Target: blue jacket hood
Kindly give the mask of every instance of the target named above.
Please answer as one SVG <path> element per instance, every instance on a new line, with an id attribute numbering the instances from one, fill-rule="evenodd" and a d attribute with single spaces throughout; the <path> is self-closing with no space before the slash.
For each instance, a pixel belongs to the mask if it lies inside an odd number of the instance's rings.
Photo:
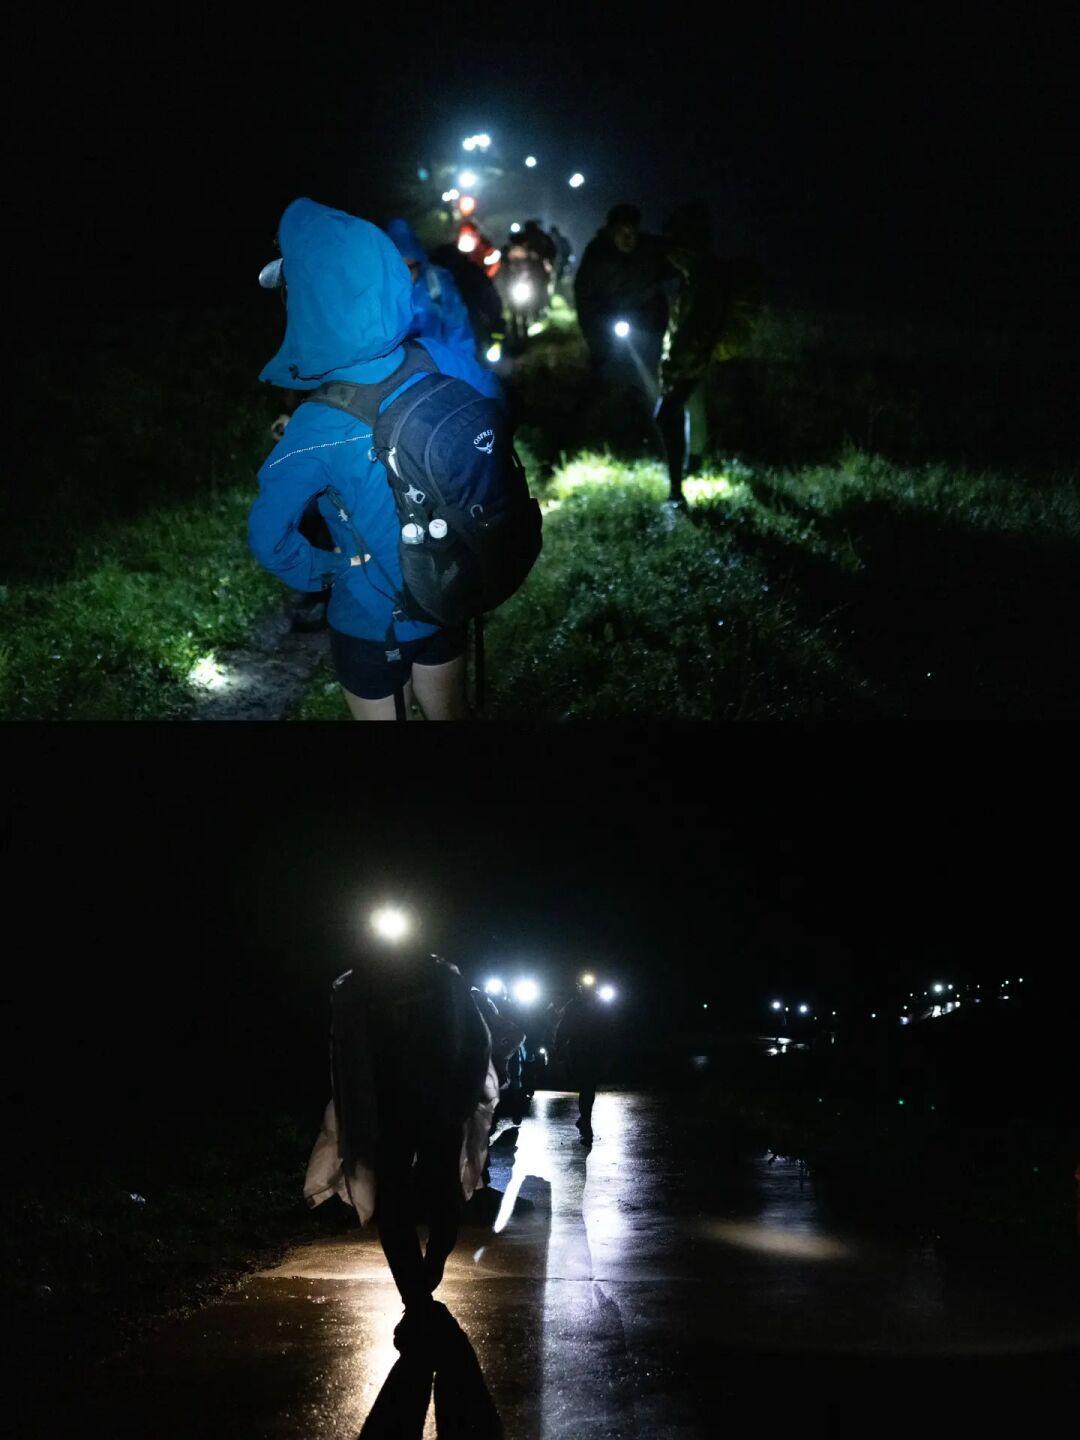
<path id="1" fill-rule="evenodd" d="M 289 388 L 308 388 L 340 371 L 380 359 L 394 351 L 408 333 L 412 320 L 412 280 L 407 266 L 387 236 L 371 223 L 302 197 L 289 204 L 282 217 L 278 233 L 287 290 L 287 317 L 285 339 L 277 355 L 264 367 L 259 379 Z"/>
<path id="2" fill-rule="evenodd" d="M 409 223 L 404 218 L 396 218 L 389 221 L 386 227 L 386 233 L 394 244 L 404 260 L 414 259 L 419 262 L 422 275 L 426 274 L 430 263 L 426 252 Z"/>

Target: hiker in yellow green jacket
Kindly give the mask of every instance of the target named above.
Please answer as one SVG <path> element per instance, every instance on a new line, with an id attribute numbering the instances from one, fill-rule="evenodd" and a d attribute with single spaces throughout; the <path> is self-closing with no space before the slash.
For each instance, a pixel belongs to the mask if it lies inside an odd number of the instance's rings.
<path id="1" fill-rule="evenodd" d="M 684 474 L 692 477 L 701 468 L 706 440 L 705 381 L 711 361 L 726 361 L 743 354 L 751 333 L 757 298 L 748 267 L 740 262 L 720 260 L 712 251 L 710 216 L 704 204 L 689 204 L 672 214 L 665 227 L 667 260 L 681 278 L 671 309 L 666 349 L 661 368 L 661 398 L 656 418 L 666 451 L 670 487 L 667 505 L 685 510 L 682 488 Z"/>

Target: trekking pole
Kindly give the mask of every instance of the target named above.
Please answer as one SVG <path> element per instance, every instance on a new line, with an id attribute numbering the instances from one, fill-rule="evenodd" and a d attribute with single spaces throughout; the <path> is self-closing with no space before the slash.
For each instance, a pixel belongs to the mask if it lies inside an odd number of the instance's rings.
<path id="1" fill-rule="evenodd" d="M 485 691 L 485 663 L 483 615 L 477 615 L 475 623 L 475 687 L 476 707 L 477 711 L 482 713 L 484 705 Z"/>

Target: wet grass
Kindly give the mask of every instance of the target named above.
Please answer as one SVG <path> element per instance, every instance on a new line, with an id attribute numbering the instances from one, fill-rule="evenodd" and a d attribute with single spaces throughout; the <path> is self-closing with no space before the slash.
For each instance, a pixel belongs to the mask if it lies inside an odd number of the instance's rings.
<path id="1" fill-rule="evenodd" d="M 1063 719 L 1075 716 L 1080 696 L 1080 620 L 1073 581 L 1080 547 L 1080 486 L 1064 455 L 1060 356 L 1050 348 L 1010 358 L 1010 340 L 908 322 L 766 311 L 749 357 L 712 375 L 707 476 L 689 487 L 690 517 L 670 523 L 659 509 L 666 484 L 657 459 L 605 446 L 607 417 L 597 411 L 580 338 L 562 310 L 515 370 L 511 387 L 521 449 L 546 512 L 544 553 L 525 589 L 488 621 L 490 719 Z M 168 384 L 155 346 L 115 340 L 70 392 L 64 427 L 49 426 L 45 401 L 34 428 L 23 413 L 14 433 L 26 461 L 9 496 L 0 597 L 0 716 L 31 719 L 176 719 L 192 715 L 191 670 L 245 640 L 255 619 L 281 602 L 283 591 L 248 555 L 243 531 L 274 402 L 252 380 L 278 318 L 260 311 L 266 335 L 239 316 L 170 321 Z M 333 675 L 321 668 L 291 718 L 314 721 L 347 718 Z M 43 363 L 29 390 L 54 401 L 57 376 Z"/>
<path id="2" fill-rule="evenodd" d="M 57 377 L 62 360 L 40 355 L 25 376 L 27 401 L 18 407 L 13 441 L 21 462 L 5 494 L 0 597 L 0 718 L 46 720 L 183 719 L 194 713 L 188 678 L 193 668 L 246 638 L 255 619 L 279 603 L 283 588 L 256 565 L 246 546 L 246 517 L 254 491 L 254 473 L 269 449 L 269 398 L 257 394 L 251 337 L 216 317 L 162 316 L 142 330 L 97 330 L 97 349 L 64 359 L 81 377 L 77 386 Z M 63 425 L 57 423 L 57 398 L 64 406 Z"/>

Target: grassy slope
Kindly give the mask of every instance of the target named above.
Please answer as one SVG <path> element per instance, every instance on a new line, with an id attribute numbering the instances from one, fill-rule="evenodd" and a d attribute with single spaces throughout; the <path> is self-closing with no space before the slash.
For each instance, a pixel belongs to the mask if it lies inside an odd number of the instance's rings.
<path id="1" fill-rule="evenodd" d="M 488 622 L 491 718 L 846 719 L 957 716 L 1043 717 L 1069 712 L 1080 667 L 1072 577 L 1080 547 L 1080 496 L 1072 481 L 1035 481 L 941 465 L 899 465 L 852 449 L 834 464 L 780 470 L 727 461 L 687 486 L 692 518 L 667 524 L 659 506 L 667 487 L 658 464 L 587 453 L 558 466 L 537 488 L 546 509 L 544 552 L 528 585 Z M 325 672 L 304 699 L 300 719 L 344 718 L 339 696 Z"/>
<path id="2" fill-rule="evenodd" d="M 124 1142 L 116 1155 L 97 1146 L 91 1154 L 72 1155 L 70 1139 L 62 1145 L 66 1161 L 43 1188 L 40 1167 L 22 1150 L 22 1168 L 6 1177 L 0 1204 L 0 1246 L 6 1279 L 4 1307 L 8 1333 L 19 1338 L 8 1348 L 28 1385 L 51 1389 L 86 1362 L 113 1354 L 163 1317 L 205 1302 L 254 1268 L 271 1263 L 287 1244 L 324 1230 L 350 1224 L 350 1216 L 337 1202 L 311 1213 L 302 1200 L 303 1173 L 318 1117 L 266 1112 L 223 1115 L 177 1119 Z"/>
<path id="3" fill-rule="evenodd" d="M 0 589 L 0 717 L 10 719 L 166 719 L 187 717 L 194 707 L 186 677 L 197 662 L 245 639 L 255 619 L 280 601 L 282 587 L 255 564 L 246 546 L 246 516 L 254 491 L 254 473 L 270 448 L 268 400 L 254 384 L 259 346 L 235 318 L 208 317 L 159 319 L 136 339 L 99 334 L 100 351 L 80 364 L 81 384 L 70 388 L 65 424 L 34 405 L 35 396 L 56 394 L 56 360 L 45 355 L 32 376 L 15 443 L 21 463 L 8 504 L 3 545 L 4 586 Z M 167 337 L 168 378 L 154 341 Z"/>
<path id="4" fill-rule="evenodd" d="M 944 329 L 767 312 L 747 362 L 716 370 L 709 399 L 715 445 L 707 480 L 690 488 L 693 516 L 669 529 L 658 512 L 663 476 L 657 463 L 605 455 L 580 340 L 563 312 L 514 375 L 514 397 L 534 488 L 547 507 L 544 553 L 525 590 L 491 619 L 488 713 L 492 718 L 1042 718 L 1075 714 L 1080 647 L 1073 579 L 1080 546 L 1080 505 L 1075 474 L 1062 472 L 1060 395 L 1002 349 Z M 248 556 L 243 529 L 255 471 L 267 451 L 271 401 L 251 380 L 269 340 L 242 317 L 187 317 L 149 331 L 169 334 L 169 383 L 156 372 L 162 361 L 144 335 L 141 351 L 125 332 L 83 372 L 63 425 L 41 412 L 18 433 L 15 520 L 6 526 L 0 599 L 0 716 L 11 718 L 181 718 L 193 710 L 187 678 L 194 664 L 243 639 L 257 616 L 279 602 L 283 591 Z M 297 710 L 297 719 L 345 719 L 331 675 L 320 673 Z M 45 361 L 30 393 L 51 395 Z M 989 456 L 1010 459 L 1007 469 L 986 467 Z"/>

